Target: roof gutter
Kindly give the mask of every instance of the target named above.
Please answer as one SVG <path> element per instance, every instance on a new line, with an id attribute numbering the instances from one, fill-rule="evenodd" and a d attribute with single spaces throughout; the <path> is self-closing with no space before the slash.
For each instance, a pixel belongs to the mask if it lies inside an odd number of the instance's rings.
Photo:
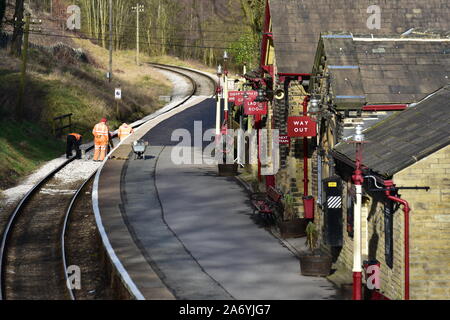
<path id="1" fill-rule="evenodd" d="M 402 111 L 408 108 L 408 105 L 406 104 L 388 104 L 384 105 L 366 105 L 362 107 L 362 111 Z"/>

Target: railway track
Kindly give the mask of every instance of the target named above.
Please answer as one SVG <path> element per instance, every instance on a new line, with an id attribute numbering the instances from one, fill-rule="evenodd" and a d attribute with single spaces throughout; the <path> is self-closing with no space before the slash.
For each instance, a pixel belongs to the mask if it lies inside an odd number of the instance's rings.
<path id="1" fill-rule="evenodd" d="M 0 244 L 0 300 L 26 300 L 30 299 L 43 300 L 57 300 L 76 299 L 76 291 L 68 286 L 68 277 L 67 270 L 71 263 L 66 251 L 66 246 L 71 241 L 67 232 L 74 209 L 79 198 L 94 175 L 96 171 L 87 179 L 80 181 L 69 183 L 60 180 L 55 176 L 76 159 L 73 157 L 51 172 L 33 187 L 16 206 L 7 223 Z M 151 64 L 156 68 L 162 69 L 182 75 L 190 80 L 192 84 L 192 90 L 188 97 L 176 105 L 175 108 L 183 104 L 194 95 L 210 95 L 214 91 L 215 83 L 214 79 L 199 72 L 183 68 L 157 64 Z M 146 122 L 138 121 L 135 128 Z M 146 121 L 154 119 L 150 117 Z M 92 147 L 85 151 L 90 151 Z"/>

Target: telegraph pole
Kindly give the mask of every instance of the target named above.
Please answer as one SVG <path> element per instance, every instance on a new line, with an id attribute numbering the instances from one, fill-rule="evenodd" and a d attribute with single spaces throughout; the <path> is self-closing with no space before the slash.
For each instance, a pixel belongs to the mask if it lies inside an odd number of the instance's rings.
<path id="1" fill-rule="evenodd" d="M 112 80 L 112 73 L 113 55 L 112 57 L 113 51 L 113 11 L 112 0 L 109 0 L 109 47 L 109 74 L 108 79 L 110 83 Z"/>
<path id="2" fill-rule="evenodd" d="M 140 42 L 140 30 L 139 26 L 140 22 L 139 15 L 140 12 L 144 12 L 144 5 L 142 5 L 139 3 L 137 3 L 135 7 L 132 7 L 132 11 L 136 11 L 136 46 L 136 64 L 139 65 L 139 60 Z"/>
<path id="3" fill-rule="evenodd" d="M 16 116 L 17 120 L 21 120 L 23 113 L 23 99 L 25 92 L 26 78 L 26 74 L 28 58 L 29 37 L 30 27 L 31 24 L 40 24 L 43 22 L 40 20 L 31 20 L 31 14 L 27 13 L 24 20 L 25 25 L 23 46 L 22 53 L 22 61 L 21 68 L 20 85 L 19 90 L 18 101 L 16 111 Z M 39 30 L 30 30 L 33 31 L 41 31 Z"/>

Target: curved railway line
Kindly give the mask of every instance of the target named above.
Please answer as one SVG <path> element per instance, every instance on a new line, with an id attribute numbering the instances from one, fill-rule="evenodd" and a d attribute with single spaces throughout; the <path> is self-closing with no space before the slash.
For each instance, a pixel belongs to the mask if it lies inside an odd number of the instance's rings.
<path id="1" fill-rule="evenodd" d="M 20 201 L 10 216 L 1 239 L 0 248 L 0 300 L 22 300 L 26 299 L 49 300 L 55 300 L 76 299 L 76 290 L 70 289 L 67 284 L 68 278 L 67 269 L 71 261 L 65 249 L 71 240 L 67 231 L 70 224 L 73 211 L 96 172 L 91 175 L 88 179 L 68 184 L 58 180 L 55 175 L 76 159 L 74 157 L 64 162 L 35 185 Z M 186 68 L 151 63 L 153 67 L 179 74 L 188 79 L 192 84 L 192 89 L 187 98 L 176 104 L 171 110 L 182 105 L 195 95 L 212 95 L 215 91 L 215 80 L 208 75 Z M 135 128 L 165 113 L 164 112 L 137 122 Z M 90 147 L 86 152 L 94 148 Z"/>

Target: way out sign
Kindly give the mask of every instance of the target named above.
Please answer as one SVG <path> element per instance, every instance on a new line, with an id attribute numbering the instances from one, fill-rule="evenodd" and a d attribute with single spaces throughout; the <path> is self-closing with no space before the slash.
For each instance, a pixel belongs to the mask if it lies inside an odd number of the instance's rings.
<path id="1" fill-rule="evenodd" d="M 288 117 L 288 137 L 312 137 L 317 135 L 316 122 L 312 118 L 304 116 L 297 117 Z"/>
<path id="2" fill-rule="evenodd" d="M 246 101 L 244 105 L 244 111 L 245 115 L 266 115 L 267 113 L 267 103 L 263 102 L 247 101 Z"/>
<path id="3" fill-rule="evenodd" d="M 120 88 L 116 88 L 115 91 L 115 99 L 117 100 L 121 100 L 122 96 L 122 92 Z"/>

